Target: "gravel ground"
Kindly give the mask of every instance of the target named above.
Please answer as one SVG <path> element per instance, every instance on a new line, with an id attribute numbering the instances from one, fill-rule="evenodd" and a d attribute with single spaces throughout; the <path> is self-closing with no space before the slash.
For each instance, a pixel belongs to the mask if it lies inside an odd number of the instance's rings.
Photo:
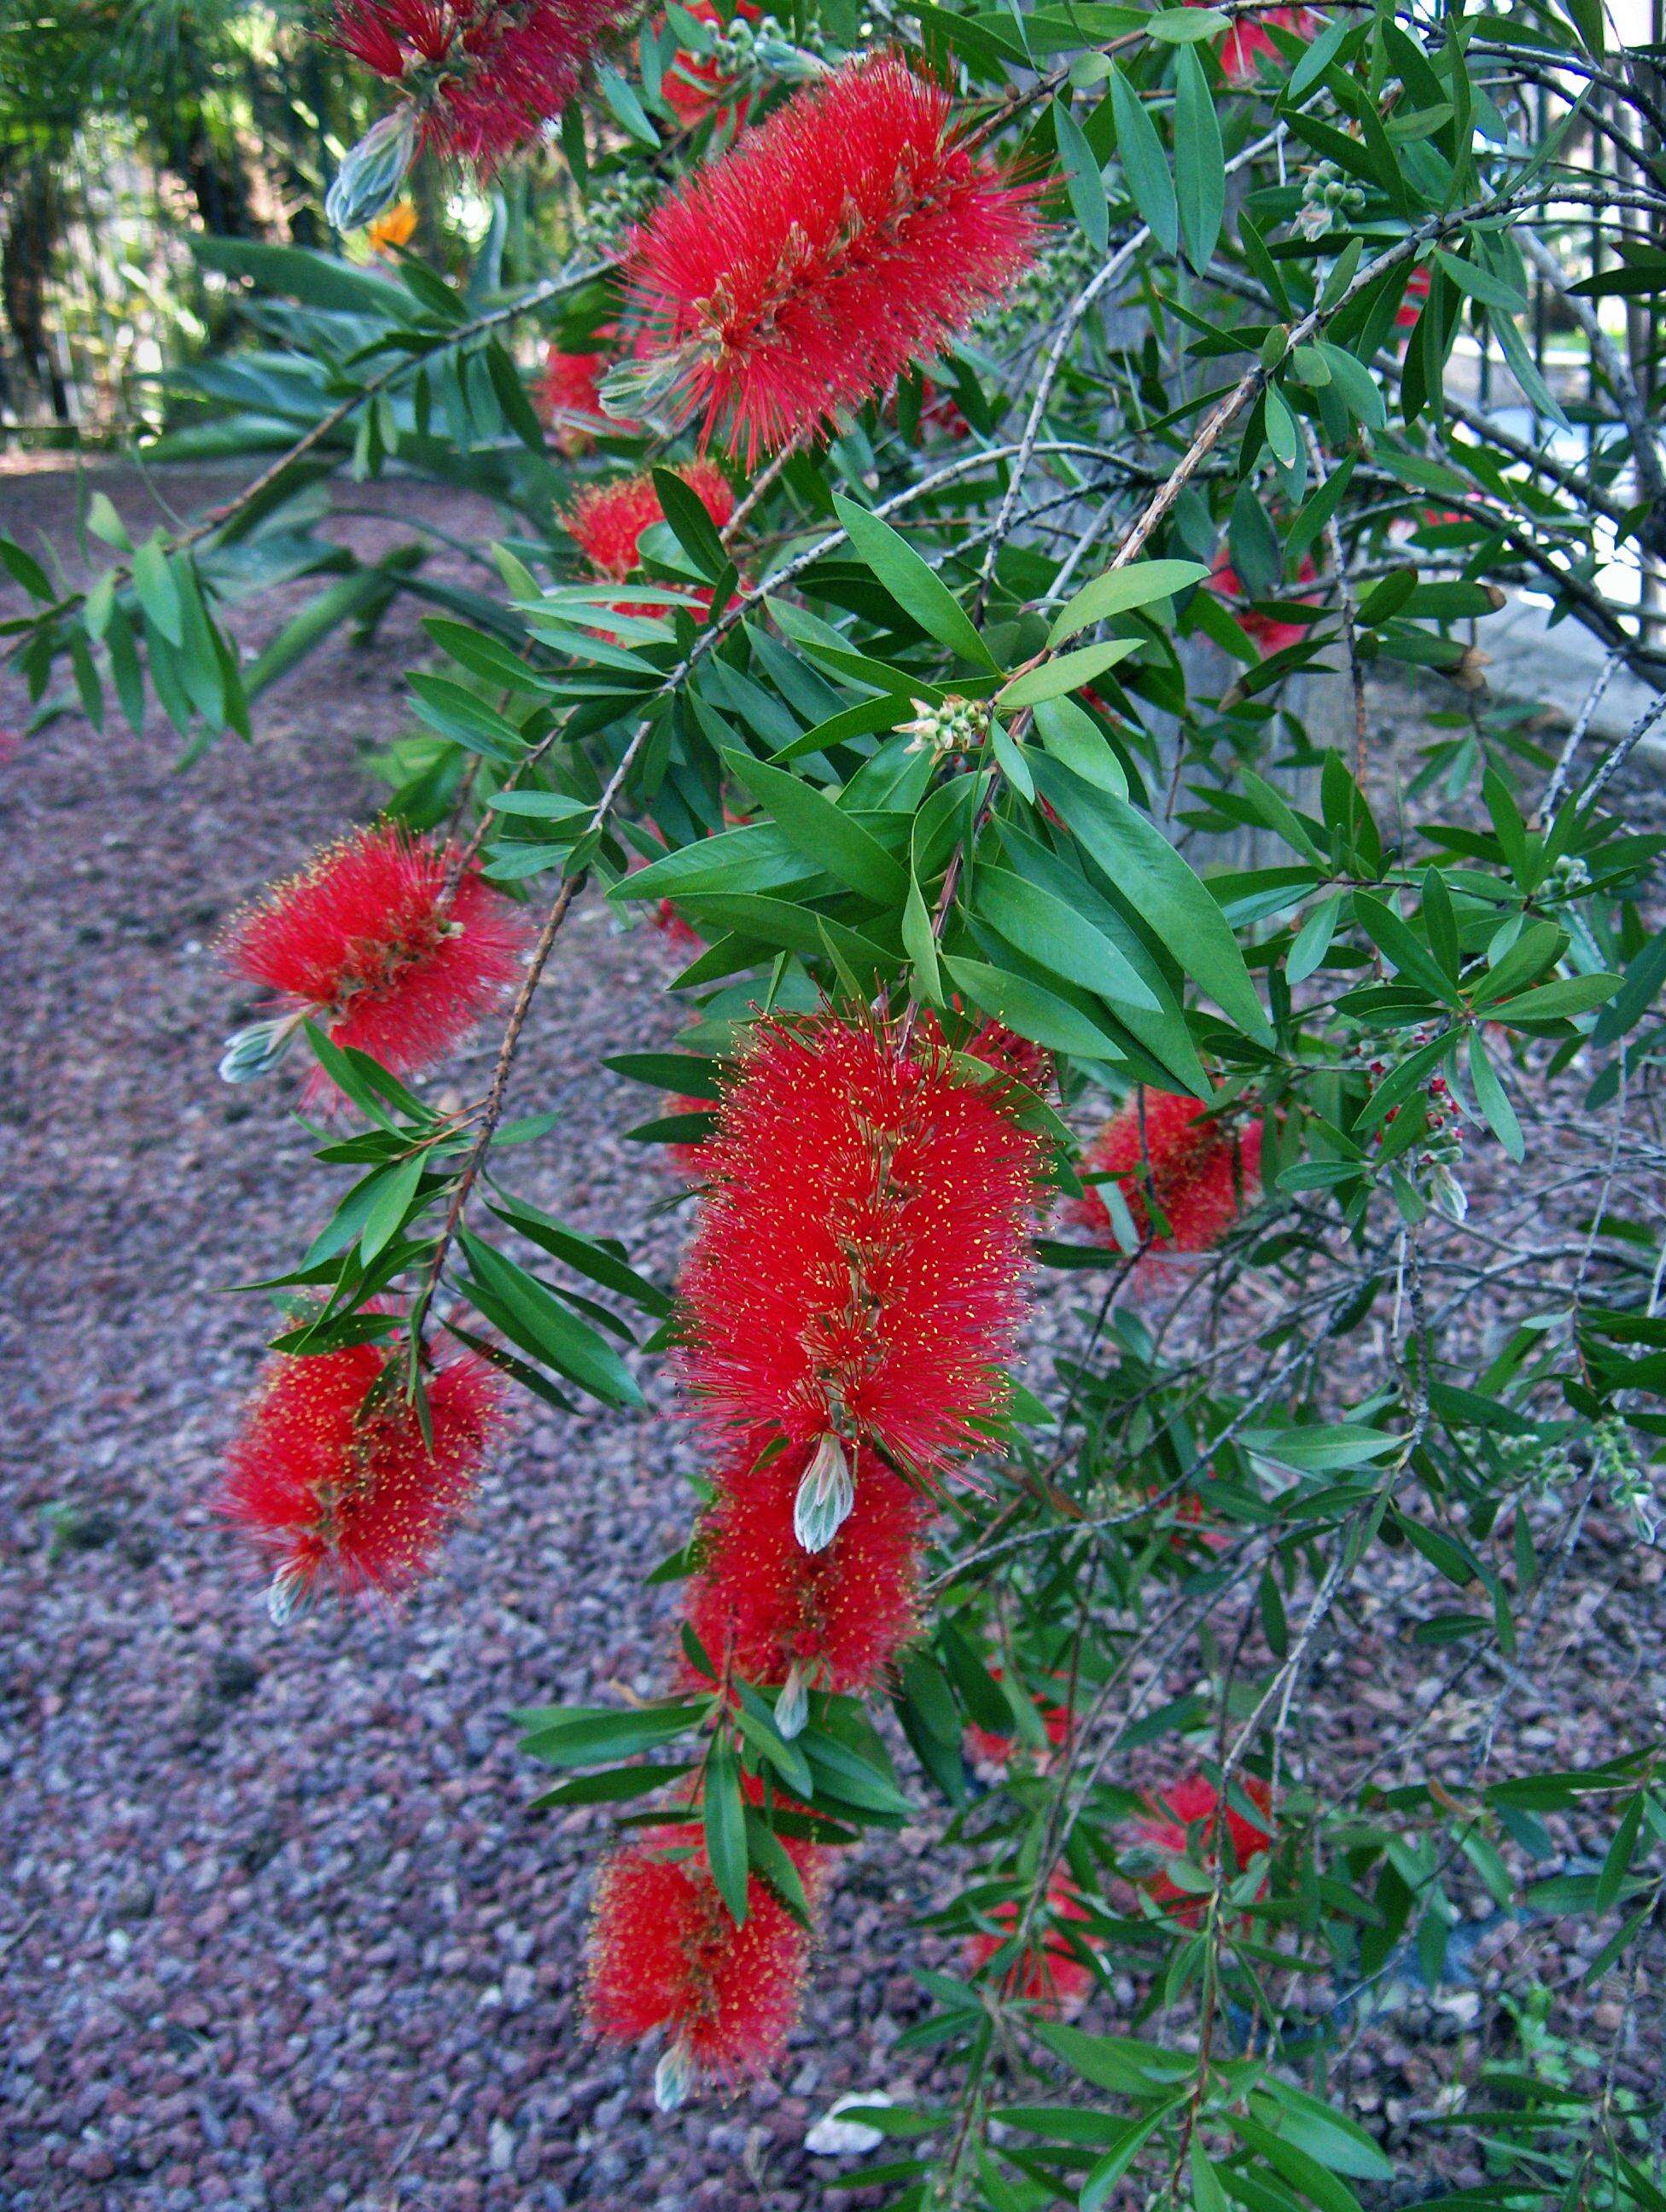
<path id="1" fill-rule="evenodd" d="M 235 1004 L 211 951 L 216 929 L 242 897 L 374 804 L 358 754 L 398 726 L 391 673 L 413 653 L 416 616 L 399 605 L 371 652 L 333 641 L 267 702 L 252 749 L 229 741 L 182 782 L 168 734 L 63 720 L 0 773 L 0 892 L 10 925 L 0 1135 L 0 1384 L 9 1555 L 0 1581 L 9 1771 L 0 1830 L 11 1877 L 0 1898 L 3 2202 L 21 2212 L 342 2207 L 362 2212 L 811 2207 L 842 2162 L 810 2158 L 803 2134 L 839 2091 L 897 2082 L 890 2045 L 919 2002 L 909 1969 L 943 1956 L 906 1927 L 933 1885 L 926 1832 L 875 1845 L 844 1873 L 808 2016 L 779 2085 L 663 2120 L 648 2109 L 647 2066 L 597 2051 L 575 2020 L 576 1962 L 597 1850 L 595 1815 L 528 1814 L 540 1778 L 515 1756 L 508 1707 L 658 1688 L 665 1646 L 639 1575 L 686 1531 L 681 1431 L 664 1418 L 526 1416 L 435 1578 L 397 1618 L 327 1609 L 274 1631 L 240 1555 L 206 1514 L 221 1454 L 261 1353 L 262 1316 L 224 1286 L 287 1261 L 321 1216 L 320 1177 L 271 1090 L 228 1093 L 213 1068 Z M 657 939 L 617 933 L 594 903 L 578 914 L 517 1077 L 520 1105 L 562 1108 L 559 1133 L 523 1158 L 521 1188 L 562 1217 L 671 1257 L 649 1212 L 666 1188 L 616 1133 L 644 1114 L 643 1094 L 595 1070 L 599 1050 L 662 1042 L 675 1028 Z M 1653 1559 L 1639 1563 L 1616 1536 L 1566 1600 L 1511 1726 L 1536 1763 L 1575 1764 L 1616 1747 L 1666 1700 Z M 1389 1593 L 1375 1591 L 1327 1656 L 1344 1769 L 1411 1708 L 1420 1666 Z M 1406 2037 L 1356 2054 L 1393 2126 L 1434 2092 L 1450 2056 Z M 0 480 L 0 523 L 61 531 L 70 512 L 66 479 L 49 473 Z M 1652 2017 L 1624 2074 L 1648 2079 L 1659 2039 Z M 1492 1699 L 1490 1683 L 1446 1732 L 1460 1746 Z M 1596 2026 L 1619 2024 L 1616 1988 L 1593 1992 Z M 1573 1941 L 1531 1971 L 1578 1972 Z"/>

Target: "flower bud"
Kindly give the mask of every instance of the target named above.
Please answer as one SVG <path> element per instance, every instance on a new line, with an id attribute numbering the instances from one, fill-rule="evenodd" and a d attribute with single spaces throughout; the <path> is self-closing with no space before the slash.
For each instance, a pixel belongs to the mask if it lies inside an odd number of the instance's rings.
<path id="1" fill-rule="evenodd" d="M 377 123 L 348 153 L 325 199 L 325 216 L 337 230 L 345 233 L 362 228 L 395 205 L 414 158 L 419 131 L 416 106 L 407 101 Z"/>
<path id="2" fill-rule="evenodd" d="M 695 2086 L 697 2070 L 689 2045 L 679 2039 L 665 2051 L 656 2066 L 654 2085 L 654 2100 L 656 2109 L 663 2112 L 674 2112 L 685 2101 Z"/>
<path id="3" fill-rule="evenodd" d="M 793 1524 L 795 1538 L 805 1552 L 819 1553 L 830 1545 L 854 1506 L 854 1486 L 846 1453 L 838 1436 L 830 1432 L 822 1437 L 800 1484 L 794 1507 Z"/>
<path id="4" fill-rule="evenodd" d="M 795 1660 L 790 1667 L 779 1694 L 775 1709 L 775 1722 L 780 1735 L 788 1741 L 802 1733 L 808 1718 L 808 1686 L 800 1664 Z"/>

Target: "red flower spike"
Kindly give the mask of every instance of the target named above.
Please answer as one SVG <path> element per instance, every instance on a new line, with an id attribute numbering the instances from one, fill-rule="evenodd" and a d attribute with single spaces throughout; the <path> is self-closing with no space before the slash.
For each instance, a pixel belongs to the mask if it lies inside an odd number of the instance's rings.
<path id="1" fill-rule="evenodd" d="M 672 65 L 661 82 L 664 97 L 682 125 L 691 130 L 712 115 L 720 128 L 738 112 L 736 103 L 726 103 L 723 96 L 731 90 L 735 81 L 725 76 L 721 61 L 716 54 L 703 55 L 680 49 Z M 713 0 L 688 0 L 684 11 L 700 22 L 717 30 L 723 26 Z M 751 0 L 739 0 L 730 12 L 730 20 L 759 21 L 763 11 Z"/>
<path id="2" fill-rule="evenodd" d="M 1042 232 L 1033 208 L 1037 189 L 977 161 L 952 134 L 950 97 L 892 53 L 855 61 L 798 94 L 658 209 L 638 235 L 629 273 L 633 295 L 660 355 L 672 416 L 681 423 L 699 418 L 706 439 L 722 430 L 751 466 L 758 453 L 836 419 L 887 387 L 912 361 L 933 352 L 994 301 L 1033 258 Z"/>
<path id="3" fill-rule="evenodd" d="M 719 1499 L 696 1540 L 697 1566 L 687 1589 L 687 1616 L 705 1651 L 720 1668 L 727 1657 L 739 1674 L 754 1683 L 780 1686 L 794 1666 L 807 1686 L 842 1693 L 872 1689 L 916 1626 L 921 1550 L 930 1510 L 915 1492 L 869 1455 L 854 1454 L 855 1504 L 827 1549 L 806 1553 L 793 1535 L 794 1502 L 811 1453 L 807 1446 L 778 1453 L 761 1468 L 750 1444 L 719 1480 Z"/>
<path id="4" fill-rule="evenodd" d="M 597 40 L 626 13 L 620 0 L 337 0 L 334 41 L 377 74 L 407 88 L 418 103 L 422 143 L 443 155 L 471 160 L 484 172 L 533 137 L 572 99 L 587 71 Z"/>
<path id="5" fill-rule="evenodd" d="M 666 519 L 651 473 L 644 473 L 591 488 L 581 495 L 568 515 L 565 527 L 599 574 L 623 582 L 639 567 L 641 538 L 649 528 Z M 733 489 L 715 465 L 702 459 L 677 469 L 676 473 L 695 491 L 720 532 L 730 521 L 736 506 Z M 670 613 L 673 602 L 622 604 L 617 611 L 640 617 Z M 709 589 L 692 590 L 681 604 L 702 615 L 711 605 Z"/>
<path id="6" fill-rule="evenodd" d="M 905 1469 L 927 1480 L 981 1442 L 980 1428 L 1003 1404 L 1002 1374 L 1019 1322 L 1039 1147 L 983 1085 L 958 1080 L 942 1050 L 924 1036 L 906 1052 L 892 1031 L 826 1015 L 796 1025 L 758 1024 L 704 1152 L 708 1188 L 682 1285 L 689 1331 L 682 1371 L 706 1420 L 738 1443 L 761 1428 L 801 1447 L 836 1433 L 851 1444 L 873 1443 Z"/>
<path id="7" fill-rule="evenodd" d="M 234 972 L 278 994 L 289 1012 L 312 1017 L 337 1045 L 362 1050 L 403 1077 L 441 1060 L 474 1027 L 518 972 L 526 933 L 519 911 L 472 869 L 465 871 L 447 900 L 446 849 L 384 823 L 365 827 L 325 852 L 230 925 L 224 951 Z M 308 1078 L 307 1096 L 313 1102 L 333 1088 L 321 1068 Z"/>
<path id="8" fill-rule="evenodd" d="M 1215 1870 L 1214 1817 L 1220 1801 L 1218 1790 L 1203 1775 L 1187 1778 L 1152 1802 L 1150 1816 L 1136 1824 L 1140 1840 L 1168 1855 L 1184 1857 L 1200 1832 L 1198 1863 L 1211 1874 Z M 1258 1809 L 1265 1826 L 1252 1821 L 1228 1802 L 1224 1820 L 1237 1869 L 1242 1870 L 1258 1850 L 1268 1849 L 1272 1840 L 1271 1794 L 1268 1784 L 1258 1776 L 1245 1774 L 1237 1777 L 1238 1791 Z M 1176 1921 L 1185 1926 L 1195 1926 L 1203 1916 L 1205 1899 L 1177 1885 L 1164 1870 L 1142 1878 L 1140 1887 Z"/>
<path id="9" fill-rule="evenodd" d="M 1262 58 L 1279 63 L 1282 58 L 1268 27 L 1275 26 L 1301 37 L 1311 38 L 1316 26 L 1314 17 L 1304 9 L 1280 7 L 1237 19 L 1222 37 L 1219 55 L 1223 73 L 1230 84 L 1241 87 L 1254 81 Z M 1184 0 L 1187 5 L 1208 5 L 1210 0 Z"/>
<path id="10" fill-rule="evenodd" d="M 1055 2018 L 1079 2008 L 1093 1987 L 1094 1974 L 1058 1929 L 1058 1922 L 1084 1922 L 1089 1917 L 1069 1876 L 1060 1868 L 1049 1880 L 1046 1911 L 1039 1922 L 1043 1933 L 1006 1966 L 1002 1981 L 1003 1994 L 1027 2001 L 1046 2017 Z M 1009 1900 L 995 1907 L 990 1917 L 1005 1933 L 978 1933 L 967 1944 L 967 1964 L 972 1972 L 982 1970 L 1016 1932 L 1020 1913 L 1017 1900 Z"/>
<path id="11" fill-rule="evenodd" d="M 757 1875 L 748 1879 L 746 1920 L 737 1929 L 707 1871 L 699 1828 L 683 1824 L 649 1832 L 612 1857 L 601 1875 L 590 1935 L 587 2013 L 593 2032 L 609 2040 L 634 2043 L 662 2028 L 688 2067 L 729 2084 L 763 2074 L 780 2055 L 798 2014 L 808 1962 L 810 1936 Z"/>
<path id="12" fill-rule="evenodd" d="M 496 1369 L 470 1353 L 432 1371 L 427 1383 L 432 1449 L 423 1436 L 416 1409 L 399 1391 L 396 1353 L 368 1343 L 310 1357 L 278 1356 L 268 1367 L 230 1456 L 215 1510 L 220 1517 L 252 1538 L 275 1564 L 272 1607 L 279 1617 L 325 1581 L 344 1595 L 395 1595 L 425 1572 L 446 1531 L 471 1498 L 488 1446 L 501 1422 L 503 1385 Z"/>
<path id="13" fill-rule="evenodd" d="M 986 1764 L 1006 1765 L 1031 1748 L 1021 1741 L 1015 1730 L 1000 1733 L 973 1723 L 965 1729 L 965 1745 L 970 1756 Z M 1066 1705 L 1049 1702 L 1039 1706 L 1039 1715 L 1049 1749 L 1057 1749 L 1068 1740 L 1072 1725 L 1072 1713 Z M 994 1663 L 987 1670 L 996 1681 L 1004 1679 L 1004 1668 Z"/>
<path id="14" fill-rule="evenodd" d="M 665 1149 L 670 1164 L 691 1182 L 703 1181 L 706 1170 L 706 1141 L 702 1140 L 671 1142 Z M 716 1111 L 714 1100 L 686 1095 L 672 1095 L 667 1098 L 666 1110 L 667 1118 L 700 1114 L 707 1115 Z"/>
<path id="15" fill-rule="evenodd" d="M 1396 329 L 1409 331 L 1417 323 L 1432 289 L 1432 270 L 1426 264 L 1420 264 L 1412 269 L 1394 318 Z"/>
<path id="16" fill-rule="evenodd" d="M 1234 620 L 1256 645 L 1263 659 L 1286 647 L 1300 642 L 1313 622 L 1318 618 L 1317 612 L 1306 622 L 1294 623 L 1258 613 L 1252 608 L 1232 608 Z M 1237 574 L 1223 553 L 1217 561 L 1205 588 L 1224 600 L 1235 600 L 1246 596 Z M 1316 580 L 1316 570 L 1310 557 L 1303 560 L 1298 579 L 1302 584 Z"/>
<path id="17" fill-rule="evenodd" d="M 1082 1161 L 1085 1170 L 1116 1176 L 1136 1228 L 1153 1252 L 1202 1252 L 1216 1244 L 1242 1210 L 1259 1195 L 1262 1124 L 1256 1118 L 1233 1135 L 1195 1098 L 1147 1090 L 1136 1092 L 1086 1148 Z M 1109 1207 L 1092 1188 L 1067 1209 L 1067 1217 L 1102 1243 L 1114 1243 Z M 1155 1234 L 1145 1194 L 1149 1187 L 1168 1223 L 1167 1234 Z"/>

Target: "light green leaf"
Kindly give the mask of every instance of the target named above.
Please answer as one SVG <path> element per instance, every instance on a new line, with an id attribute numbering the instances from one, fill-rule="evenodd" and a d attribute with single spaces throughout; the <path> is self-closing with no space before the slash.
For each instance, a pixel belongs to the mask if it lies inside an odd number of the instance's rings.
<path id="1" fill-rule="evenodd" d="M 1214 899 L 1177 852 L 1149 820 L 1110 793 L 1088 786 L 1045 759 L 1037 763 L 1037 784 L 1116 887 L 1157 933 L 1187 973 L 1215 999 L 1225 1014 L 1259 1042 L 1271 1042 L 1272 1033 L 1236 939 Z"/>
<path id="2" fill-rule="evenodd" d="M 1207 578 L 1210 570 L 1203 564 L 1191 560 L 1175 558 L 1139 562 L 1106 571 L 1077 591 L 1054 620 L 1047 638 L 1050 650 L 1082 629 L 1106 618 L 1152 605 Z"/>
<path id="3" fill-rule="evenodd" d="M 1047 1048 L 1094 1060 L 1115 1061 L 1123 1056 L 1114 1042 L 1072 1006 L 1025 977 L 1009 974 L 981 961 L 944 955 L 941 961 L 958 987 L 987 1013 Z"/>
<path id="4" fill-rule="evenodd" d="M 1058 697 L 1078 689 L 1129 656 L 1137 649 L 1139 641 L 1114 638 L 1049 659 L 1036 668 L 1012 678 L 997 695 L 997 705 L 1011 709 Z"/>
<path id="5" fill-rule="evenodd" d="M 894 529 L 869 511 L 836 492 L 833 495 L 835 507 L 854 550 L 896 601 L 933 639 L 964 659 L 999 673 L 999 665 L 963 608 L 932 568 Z"/>
<path id="6" fill-rule="evenodd" d="M 1179 219 L 1189 263 L 1200 275 L 1208 268 L 1218 243 L 1225 204 L 1225 170 L 1220 131 L 1207 76 L 1192 45 L 1186 45 L 1177 57 L 1175 118 L 1175 162 Z"/>

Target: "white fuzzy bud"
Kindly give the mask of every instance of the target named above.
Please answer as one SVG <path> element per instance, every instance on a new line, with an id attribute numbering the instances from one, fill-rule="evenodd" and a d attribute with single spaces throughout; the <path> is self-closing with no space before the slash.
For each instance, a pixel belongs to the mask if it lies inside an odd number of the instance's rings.
<path id="1" fill-rule="evenodd" d="M 805 1552 L 818 1553 L 827 1548 L 854 1508 L 854 1485 L 846 1452 L 839 1437 L 830 1432 L 823 1437 L 799 1486 L 795 1501 L 793 1522 L 795 1537 Z"/>

